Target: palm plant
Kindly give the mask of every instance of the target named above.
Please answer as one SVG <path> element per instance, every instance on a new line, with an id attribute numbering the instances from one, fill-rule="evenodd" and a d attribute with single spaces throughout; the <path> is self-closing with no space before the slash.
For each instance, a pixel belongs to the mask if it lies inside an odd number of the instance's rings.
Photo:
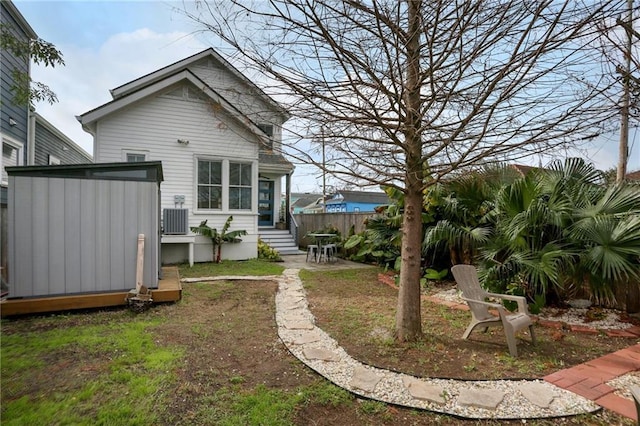
<path id="1" fill-rule="evenodd" d="M 602 173 L 580 159 L 569 159 L 564 164 L 557 162 L 551 165 L 550 169 L 529 175 L 502 189 L 497 197 L 494 221 L 494 237 L 482 250 L 482 274 L 489 283 L 501 290 L 514 285 L 533 300 L 536 296 L 565 298 L 576 292 L 585 292 L 593 296 L 597 302 L 613 302 L 615 286 L 636 284 L 640 273 L 637 260 L 640 255 L 640 191 L 629 187 L 603 186 Z"/>
<path id="2" fill-rule="evenodd" d="M 488 241 L 492 229 L 489 218 L 493 209 L 494 186 L 489 184 L 482 173 L 477 172 L 462 176 L 458 179 L 433 188 L 426 198 L 439 206 L 438 216 L 442 218 L 426 231 L 422 246 L 426 251 L 446 248 L 449 252 L 451 264 L 465 263 L 470 265 L 475 259 L 478 248 Z"/>
<path id="3" fill-rule="evenodd" d="M 218 230 L 207 225 L 207 220 L 202 221 L 199 226 L 190 228 L 192 232 L 210 238 L 212 242 L 213 258 L 216 263 L 221 263 L 221 248 L 223 243 L 237 243 L 242 241 L 240 236 L 247 235 L 246 230 L 240 230 L 228 231 L 228 230 L 234 217 L 229 215 L 220 233 Z"/>
<path id="4" fill-rule="evenodd" d="M 580 261 L 572 269 L 571 284 L 578 285 L 586 283 L 597 302 L 611 304 L 615 299 L 615 292 L 620 287 L 638 286 L 640 281 L 640 265 L 638 261 L 640 257 L 640 192 L 636 187 L 615 185 L 608 188 L 596 202 L 575 211 L 575 222 L 566 231 L 567 236 L 581 251 Z"/>
<path id="5" fill-rule="evenodd" d="M 559 289 L 559 277 L 564 266 L 570 262 L 571 254 L 562 243 L 562 230 L 567 220 L 567 209 L 561 198 L 555 199 L 546 191 L 539 173 L 533 172 L 505 186 L 497 193 L 492 220 L 494 231 L 493 238 L 482 249 L 481 275 L 489 286 L 497 291 L 510 291 L 526 295 L 532 300 L 538 295 L 546 295 Z"/>

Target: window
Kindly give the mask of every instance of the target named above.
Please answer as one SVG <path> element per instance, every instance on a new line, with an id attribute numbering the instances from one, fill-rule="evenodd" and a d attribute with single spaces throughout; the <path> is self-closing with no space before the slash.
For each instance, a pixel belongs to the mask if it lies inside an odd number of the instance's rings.
<path id="1" fill-rule="evenodd" d="M 14 166 L 18 166 L 23 164 L 23 145 L 17 142 L 14 142 L 5 137 L 0 140 L 2 140 L 2 158 L 0 162 L 1 177 L 0 182 L 4 185 L 8 184 L 8 176 L 5 170 L 5 167 Z"/>
<path id="2" fill-rule="evenodd" d="M 126 162 L 142 162 L 146 161 L 146 156 L 145 154 L 133 153 L 126 153 Z"/>
<path id="3" fill-rule="evenodd" d="M 229 209 L 244 210 L 251 210 L 251 194 L 252 190 L 251 186 L 252 178 L 252 164 L 234 163 L 229 163 Z"/>
<path id="4" fill-rule="evenodd" d="M 222 161 L 198 160 L 197 173 L 198 176 L 197 187 L 198 209 L 222 209 Z"/>
<path id="5" fill-rule="evenodd" d="M 267 145 L 265 147 L 266 149 L 271 150 L 273 149 L 273 140 L 274 126 L 269 124 L 261 123 L 263 124 L 258 124 L 258 127 L 269 137 Z"/>
<path id="6" fill-rule="evenodd" d="M 48 157 L 48 164 L 51 165 L 60 165 L 61 163 L 60 159 L 57 157 L 53 155 L 49 154 Z"/>

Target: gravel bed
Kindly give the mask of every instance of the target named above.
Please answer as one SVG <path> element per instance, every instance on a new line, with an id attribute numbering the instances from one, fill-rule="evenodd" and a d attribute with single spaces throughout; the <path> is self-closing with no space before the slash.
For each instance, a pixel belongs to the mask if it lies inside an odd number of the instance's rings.
<path id="1" fill-rule="evenodd" d="M 550 321 L 562 322 L 568 325 L 581 325 L 601 330 L 622 329 L 628 328 L 633 325 L 620 320 L 619 312 L 611 309 L 598 309 L 603 318 L 595 321 L 586 321 L 585 318 L 589 309 L 585 308 L 569 308 L 565 309 L 549 308 L 544 308 L 541 313 L 537 315 L 539 319 Z M 466 304 L 460 297 L 460 293 L 457 289 L 454 288 L 441 291 L 432 295 L 432 297 L 446 301 Z"/>
<path id="2" fill-rule="evenodd" d="M 634 371 L 629 373 L 615 378 L 605 383 L 616 390 L 615 394 L 621 397 L 633 400 L 630 390 L 631 386 L 636 386 L 640 387 L 640 371 Z"/>
<path id="3" fill-rule="evenodd" d="M 308 308 L 301 281 L 298 277 L 298 270 L 288 269 L 279 280 L 279 288 L 276 298 L 276 319 L 278 326 L 278 334 L 293 355 L 308 366 L 335 384 L 361 396 L 393 404 L 475 419 L 518 419 L 560 417 L 596 411 L 600 407 L 587 399 L 543 381 L 504 380 L 482 381 L 418 378 L 365 365 L 349 356 L 328 334 L 314 325 L 315 321 Z M 495 394 L 504 393 L 504 397 L 495 409 L 480 408 L 458 404 L 458 398 L 462 392 L 472 389 Z M 418 380 L 422 383 L 440 388 L 444 403 L 439 403 L 413 398 L 405 384 L 406 380 Z M 529 401 L 519 389 L 525 383 L 537 383 L 545 388 L 545 394 L 555 396 L 548 407 L 541 407 Z M 353 386 L 354 374 L 356 370 L 365 369 L 379 379 L 369 392 Z M 315 359 L 306 355 L 312 350 L 319 352 L 325 351 L 332 360 Z"/>

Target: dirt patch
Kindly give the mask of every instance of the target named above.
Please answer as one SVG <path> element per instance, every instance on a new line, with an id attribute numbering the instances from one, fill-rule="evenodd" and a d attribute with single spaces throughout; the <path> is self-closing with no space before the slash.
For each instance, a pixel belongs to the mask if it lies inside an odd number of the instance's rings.
<path id="1" fill-rule="evenodd" d="M 286 348 L 278 338 L 274 316 L 276 283 L 272 282 L 226 282 L 184 284 L 184 300 L 178 304 L 165 307 L 165 314 L 171 319 L 169 324 L 163 324 L 154 331 L 159 342 L 171 345 L 178 345 L 185 348 L 185 358 L 177 372 L 177 387 L 171 391 L 173 395 L 167 409 L 166 424 L 193 424 L 198 417 L 193 411 L 201 400 L 233 385 L 240 389 L 250 389 L 260 384 L 267 384 L 271 388 L 288 390 L 305 385 L 316 379 L 315 375 L 295 363 Z"/>
<path id="2" fill-rule="evenodd" d="M 470 321 L 470 313 L 423 300 L 421 307 L 424 335 L 419 341 L 407 344 L 396 344 L 392 338 L 397 297 L 397 291 L 378 281 L 376 272 L 363 270 L 356 279 L 341 280 L 339 273 L 309 274 L 306 284 L 310 307 L 316 317 L 318 325 L 334 337 L 355 358 L 377 367 L 400 371 L 422 377 L 435 377 L 467 379 L 539 378 L 558 370 L 570 367 L 629 346 L 633 342 L 628 339 L 609 337 L 601 333 L 593 334 L 574 333 L 565 330 L 535 327 L 538 344 L 534 346 L 528 333 L 520 333 L 518 342 L 519 358 L 509 357 L 504 334 L 501 328 L 492 328 L 486 333 L 475 331 L 467 341 L 461 338 Z"/>

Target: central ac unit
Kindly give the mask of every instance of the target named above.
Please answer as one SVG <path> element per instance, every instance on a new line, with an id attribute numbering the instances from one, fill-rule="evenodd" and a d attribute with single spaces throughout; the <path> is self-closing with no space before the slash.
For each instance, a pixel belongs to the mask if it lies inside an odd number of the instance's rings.
<path id="1" fill-rule="evenodd" d="M 170 235 L 187 235 L 189 230 L 188 221 L 188 209 L 168 208 L 163 209 L 163 233 Z"/>

